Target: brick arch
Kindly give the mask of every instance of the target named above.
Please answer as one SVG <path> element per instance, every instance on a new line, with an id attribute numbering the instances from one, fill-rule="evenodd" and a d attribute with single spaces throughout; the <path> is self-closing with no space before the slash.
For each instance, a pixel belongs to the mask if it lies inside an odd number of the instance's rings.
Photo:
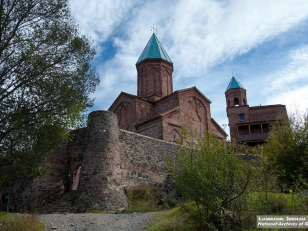
<path id="1" fill-rule="evenodd" d="M 160 87 L 160 78 L 158 69 L 154 67 L 153 67 L 148 71 L 147 82 L 147 95 L 149 96 L 154 94 L 159 95 L 161 94 Z"/>
<path id="2" fill-rule="evenodd" d="M 170 132 L 169 137 L 172 137 L 172 140 L 169 141 L 177 143 L 179 139 L 181 144 L 183 143 L 183 139 L 180 131 L 178 131 L 180 130 L 176 128 L 172 128 L 169 132 L 169 134 Z"/>
<path id="3" fill-rule="evenodd" d="M 126 102 L 123 102 L 119 104 L 114 113 L 116 114 L 118 121 L 119 128 L 122 129 L 130 131 L 133 131 L 133 119 L 131 116 L 133 112 L 133 109 L 130 103 Z"/>
<path id="4" fill-rule="evenodd" d="M 164 69 L 162 80 L 162 94 L 163 96 L 168 95 L 172 93 L 172 80 L 170 71 L 168 69 Z"/>
<path id="5" fill-rule="evenodd" d="M 236 96 L 234 99 L 234 106 L 239 106 L 239 100 Z"/>
<path id="6" fill-rule="evenodd" d="M 201 100 L 194 96 L 188 96 L 185 101 L 186 115 L 185 119 L 187 120 L 187 116 L 191 121 L 194 125 L 186 124 L 191 122 L 185 121 L 183 121 L 185 125 L 185 128 L 189 130 L 192 129 L 196 129 L 198 133 L 202 134 L 203 132 L 208 130 L 208 125 L 207 110 L 205 106 L 202 102 Z"/>
<path id="7" fill-rule="evenodd" d="M 81 162 L 79 163 L 77 163 L 72 166 L 71 165 L 70 178 L 70 190 L 77 190 L 78 188 L 80 174 L 81 166 Z"/>
<path id="8" fill-rule="evenodd" d="M 146 73 L 143 69 L 141 72 L 140 70 L 139 77 L 140 75 L 139 82 L 140 80 L 139 85 L 139 96 L 144 97 L 146 97 L 147 93 L 146 82 L 147 82 L 146 79 Z"/>

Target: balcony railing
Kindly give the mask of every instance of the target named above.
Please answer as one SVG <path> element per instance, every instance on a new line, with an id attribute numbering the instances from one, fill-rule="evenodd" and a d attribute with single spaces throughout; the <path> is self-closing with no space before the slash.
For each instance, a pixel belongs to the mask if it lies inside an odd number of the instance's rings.
<path id="1" fill-rule="evenodd" d="M 243 135 L 239 135 L 239 141 L 248 141 L 259 140 L 263 140 L 267 138 L 268 138 L 269 133 L 268 135 L 268 133 L 259 133 L 257 134 L 251 134 Z"/>

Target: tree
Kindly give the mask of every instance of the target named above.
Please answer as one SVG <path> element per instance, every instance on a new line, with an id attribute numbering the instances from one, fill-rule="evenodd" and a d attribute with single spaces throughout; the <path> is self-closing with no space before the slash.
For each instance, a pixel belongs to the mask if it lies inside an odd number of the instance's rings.
<path id="1" fill-rule="evenodd" d="M 202 138 L 197 136 L 195 132 L 193 136 L 189 131 L 188 136 L 184 130 L 184 139 L 187 146 L 183 146 L 182 151 L 176 156 L 174 160 L 168 159 L 169 170 L 174 178 L 176 187 L 179 191 L 185 201 L 183 208 L 189 213 L 191 218 L 199 223 L 202 230 L 228 230 L 239 229 L 241 226 L 241 215 L 246 205 L 246 197 L 248 190 L 254 167 L 243 160 L 235 154 L 235 150 L 239 151 L 239 147 L 234 146 L 231 142 L 220 142 L 216 137 L 209 133 L 205 133 Z"/>
<path id="2" fill-rule="evenodd" d="M 89 65 L 95 54 L 88 38 L 79 35 L 78 28 L 71 15 L 67 0 L 0 0 L 0 131 L 0 189 L 17 177 L 34 177 L 40 174 L 39 168 L 47 153 L 59 145 L 68 135 L 68 129 L 76 127 L 80 123 L 83 114 L 94 102 L 88 97 L 94 90 L 99 81 L 94 69 Z"/>
<path id="3" fill-rule="evenodd" d="M 278 184 L 283 191 L 293 191 L 302 187 L 307 187 L 308 181 L 308 115 L 301 115 L 297 113 L 289 116 L 289 118 L 282 118 L 272 125 L 269 136 L 264 147 L 264 154 L 270 171 L 277 175 Z"/>

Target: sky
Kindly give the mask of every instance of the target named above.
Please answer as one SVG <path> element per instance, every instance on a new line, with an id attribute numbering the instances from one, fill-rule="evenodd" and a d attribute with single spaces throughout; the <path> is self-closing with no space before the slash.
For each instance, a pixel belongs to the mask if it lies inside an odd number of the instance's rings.
<path id="1" fill-rule="evenodd" d="M 107 110 L 121 91 L 137 95 L 137 73 L 135 65 L 152 34 L 151 27 L 153 23 L 157 32 L 157 36 L 171 59 L 174 67 L 173 78 L 173 85 L 174 91 L 195 86 L 208 98 L 212 101 L 211 108 L 211 115 L 220 125 L 228 124 L 226 110 L 225 91 L 233 75 L 237 78 L 247 91 L 247 102 L 249 106 L 284 104 L 291 113 L 297 110 L 304 111 L 308 108 L 308 0 L 152 0 L 69 0 L 72 14 L 80 28 L 80 33 L 91 38 L 96 49 L 97 53 L 92 63 L 101 79 L 100 85 L 90 97 L 95 98 L 94 105 L 90 110 Z"/>

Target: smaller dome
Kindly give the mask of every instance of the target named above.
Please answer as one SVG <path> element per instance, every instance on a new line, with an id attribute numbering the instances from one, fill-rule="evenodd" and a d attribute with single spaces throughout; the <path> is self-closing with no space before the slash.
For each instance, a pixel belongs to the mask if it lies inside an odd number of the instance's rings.
<path id="1" fill-rule="evenodd" d="M 241 88 L 245 90 L 246 90 L 238 80 L 233 76 L 226 90 L 226 92 L 231 89 Z"/>

